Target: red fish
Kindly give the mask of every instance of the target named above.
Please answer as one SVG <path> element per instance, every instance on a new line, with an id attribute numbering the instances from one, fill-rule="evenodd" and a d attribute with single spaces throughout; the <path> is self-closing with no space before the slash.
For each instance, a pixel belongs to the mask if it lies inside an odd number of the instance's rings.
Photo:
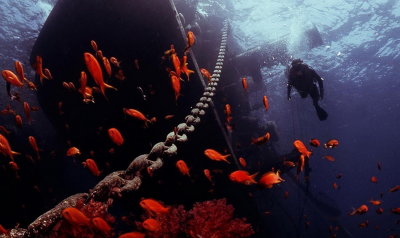
<path id="1" fill-rule="evenodd" d="M 252 138 L 252 140 L 251 144 L 260 145 L 261 145 L 269 141 L 270 137 L 270 133 L 268 131 L 266 134 L 260 137 L 256 138 Z"/>
<path id="2" fill-rule="evenodd" d="M 88 168 L 92 175 L 96 176 L 100 176 L 101 173 L 96 163 L 93 159 L 89 158 L 84 161 L 86 162 L 82 162 L 82 165 L 86 168 Z"/>
<path id="3" fill-rule="evenodd" d="M 15 117 L 15 121 L 17 126 L 20 128 L 22 128 L 22 117 L 21 116 L 17 114 Z"/>
<path id="4" fill-rule="evenodd" d="M 109 61 L 106 57 L 104 57 L 102 58 L 104 67 L 108 75 L 108 77 L 111 77 L 112 73 L 112 69 Z"/>
<path id="5" fill-rule="evenodd" d="M 362 205 L 358 208 L 353 210 L 353 211 L 348 214 L 350 215 L 360 215 L 365 213 L 368 212 L 368 206 L 364 204 Z"/>
<path id="6" fill-rule="evenodd" d="M 36 73 L 39 77 L 41 83 L 43 83 L 43 79 L 47 79 L 48 78 L 44 75 L 43 70 L 43 64 L 42 66 L 43 60 L 41 56 L 36 56 L 36 60 L 35 67 Z"/>
<path id="7" fill-rule="evenodd" d="M 23 105 L 25 115 L 29 123 L 31 123 L 31 119 L 30 114 L 31 108 L 29 104 L 30 103 L 24 102 Z"/>
<path id="8" fill-rule="evenodd" d="M 324 147 L 327 148 L 333 148 L 338 146 L 339 144 L 338 140 L 334 139 L 332 139 L 330 140 L 324 144 Z"/>
<path id="9" fill-rule="evenodd" d="M 322 157 L 329 161 L 334 162 L 335 160 L 335 158 L 334 157 L 329 155 L 326 155 Z"/>
<path id="10" fill-rule="evenodd" d="M 19 155 L 20 153 L 12 151 L 12 150 L 8 141 L 6 137 L 4 137 L 1 133 L 0 136 L 0 153 L 7 157 L 9 157 L 13 162 L 14 158 L 13 155 Z"/>
<path id="11" fill-rule="evenodd" d="M 271 188 L 274 186 L 272 185 L 278 184 L 284 181 L 280 176 L 278 170 L 276 173 L 272 171 L 263 174 L 258 183 L 262 186 L 266 188 Z"/>
<path id="12" fill-rule="evenodd" d="M 395 214 L 399 214 L 400 216 L 400 207 L 398 208 L 394 208 L 390 211 Z"/>
<path id="13" fill-rule="evenodd" d="M 287 167 L 295 167 L 296 165 L 294 162 L 290 161 L 283 161 L 283 165 Z"/>
<path id="14" fill-rule="evenodd" d="M 266 110 L 267 112 L 269 108 L 269 104 L 267 96 L 263 96 L 263 103 Z"/>
<path id="15" fill-rule="evenodd" d="M 135 109 L 129 109 L 123 108 L 123 110 L 124 114 L 125 114 L 136 119 L 143 121 L 145 123 L 145 127 L 147 127 L 150 122 L 151 124 L 151 121 L 141 112 Z"/>
<path id="16" fill-rule="evenodd" d="M 175 98 L 175 100 L 178 100 L 178 98 L 180 95 L 181 86 L 179 77 L 175 72 L 171 71 L 170 75 L 171 85 L 174 92 Z"/>
<path id="17" fill-rule="evenodd" d="M 152 218 L 151 218 L 144 220 L 142 224 L 143 228 L 144 228 L 149 231 L 153 232 L 158 231 L 161 227 L 161 226 L 160 222 Z"/>
<path id="18" fill-rule="evenodd" d="M 178 168 L 182 175 L 186 175 L 190 177 L 189 169 L 186 163 L 184 163 L 186 162 L 182 160 L 178 160 L 176 163 L 176 167 Z"/>
<path id="19" fill-rule="evenodd" d="M 336 190 L 339 188 L 338 184 L 337 183 L 333 183 L 333 189 Z"/>
<path id="20" fill-rule="evenodd" d="M 84 55 L 84 60 L 87 68 L 90 74 L 94 80 L 97 85 L 99 86 L 101 92 L 105 97 L 105 88 L 111 88 L 115 90 L 118 90 L 112 86 L 105 83 L 103 79 L 102 69 L 101 68 L 99 63 L 95 57 L 91 54 L 87 52 L 85 52 Z"/>
<path id="21" fill-rule="evenodd" d="M 168 213 L 169 210 L 170 209 L 166 207 L 159 202 L 153 199 L 143 199 L 139 204 L 140 206 L 151 214 L 163 214 Z"/>
<path id="22" fill-rule="evenodd" d="M 145 238 L 145 234 L 138 232 L 128 232 L 130 233 L 125 233 L 117 237 L 120 238 Z"/>
<path id="23" fill-rule="evenodd" d="M 76 147 L 71 147 L 67 150 L 66 155 L 67 156 L 74 156 L 79 155 L 81 154 L 80 150 Z"/>
<path id="24" fill-rule="evenodd" d="M 46 77 L 46 78 L 50 80 L 53 79 L 52 75 L 49 69 L 47 68 L 44 69 L 44 74 Z"/>
<path id="25" fill-rule="evenodd" d="M 91 40 L 91 43 L 90 41 L 93 50 L 96 52 L 98 51 L 98 47 L 97 43 L 93 40 Z"/>
<path id="26" fill-rule="evenodd" d="M 62 217 L 66 220 L 72 225 L 81 226 L 89 226 L 90 224 L 90 219 L 79 210 L 75 208 L 71 207 L 67 207 L 69 208 L 65 208 L 61 213 Z"/>
<path id="27" fill-rule="evenodd" d="M 400 185 L 396 185 L 398 186 L 393 187 L 388 191 L 390 192 L 395 192 L 400 190 Z"/>
<path id="28" fill-rule="evenodd" d="M 172 53 L 174 54 L 171 54 L 170 58 L 175 70 L 176 75 L 179 79 L 180 78 L 181 70 L 181 64 L 179 58 L 176 53 Z"/>
<path id="29" fill-rule="evenodd" d="M 226 122 L 229 123 L 231 122 L 232 118 L 232 113 L 230 104 L 226 104 L 224 109 L 224 113 L 226 117 Z"/>
<path id="30" fill-rule="evenodd" d="M 230 155 L 231 154 L 223 155 L 216 151 L 212 149 L 206 149 L 204 152 L 204 153 L 209 159 L 217 161 L 224 161 L 230 164 L 230 163 L 227 159 Z"/>
<path id="31" fill-rule="evenodd" d="M 299 140 L 295 140 L 293 143 L 294 147 L 298 150 L 298 152 L 305 156 L 305 157 L 310 158 L 312 152 L 307 149 L 303 142 Z"/>
<path id="32" fill-rule="evenodd" d="M 17 172 L 20 168 L 19 167 L 14 161 L 10 161 L 9 164 L 9 165 L 13 171 Z"/>
<path id="33" fill-rule="evenodd" d="M 112 229 L 108 223 L 103 219 L 100 217 L 94 217 L 96 218 L 92 218 L 92 223 L 96 229 L 107 236 L 111 235 L 111 231 Z"/>
<path id="34" fill-rule="evenodd" d="M 208 79 L 208 83 L 209 82 L 211 81 L 211 77 L 212 77 L 208 70 L 207 70 L 203 68 L 201 68 L 200 71 L 203 76 Z"/>
<path id="35" fill-rule="evenodd" d="M 378 181 L 378 180 L 376 176 L 372 176 L 370 179 L 371 182 L 373 183 L 377 183 Z"/>
<path id="36" fill-rule="evenodd" d="M 22 81 L 19 80 L 17 75 L 11 71 L 9 70 L 4 70 L 1 72 L 2 76 L 7 83 L 14 86 L 21 87 L 24 85 Z"/>
<path id="37" fill-rule="evenodd" d="M 110 57 L 110 61 L 115 67 L 120 68 L 120 63 L 117 59 L 116 57 Z"/>
<path id="38" fill-rule="evenodd" d="M 378 206 L 382 204 L 382 201 L 380 200 L 370 200 L 369 202 L 373 205 Z"/>
<path id="39" fill-rule="evenodd" d="M 246 160 L 242 157 L 239 158 L 239 163 L 242 167 L 246 167 L 247 165 L 247 164 Z"/>
<path id="40" fill-rule="evenodd" d="M 0 132 L 3 134 L 9 135 L 11 132 L 10 131 L 6 129 L 7 128 L 1 125 L 0 126 Z"/>
<path id="41" fill-rule="evenodd" d="M 243 88 L 247 91 L 248 85 L 247 84 L 247 80 L 244 76 L 241 80 L 242 80 L 242 84 Z"/>
<path id="42" fill-rule="evenodd" d="M 22 63 L 18 61 L 15 61 L 15 68 L 18 75 L 19 79 L 21 82 L 26 81 L 28 82 L 29 81 L 25 78 L 24 73 L 24 69 Z"/>
<path id="43" fill-rule="evenodd" d="M 209 169 L 204 169 L 203 172 L 206 178 L 211 182 L 212 182 L 212 178 L 211 173 Z"/>
<path id="44" fill-rule="evenodd" d="M 39 148 L 36 141 L 35 137 L 31 136 L 30 137 L 29 135 L 28 140 L 33 150 L 34 151 L 36 152 L 38 159 L 40 159 L 39 156 Z"/>
<path id="45" fill-rule="evenodd" d="M 234 182 L 243 184 L 248 185 L 254 184 L 258 183 L 253 179 L 257 176 L 258 173 L 251 175 L 246 171 L 242 170 L 238 170 L 233 172 L 229 175 L 229 179 Z"/>
<path id="46" fill-rule="evenodd" d="M 318 139 L 312 138 L 314 139 L 311 139 L 309 143 L 311 145 L 309 146 L 318 147 L 320 146 L 320 141 Z"/>
<path id="47" fill-rule="evenodd" d="M 111 128 L 108 130 L 108 134 L 111 140 L 118 146 L 119 146 L 123 145 L 124 141 L 124 139 L 121 133 L 115 128 Z"/>
<path id="48" fill-rule="evenodd" d="M 185 53 L 193 46 L 196 40 L 194 33 L 192 31 L 188 31 L 187 36 L 187 45 L 185 49 L 184 50 Z"/>
<path id="49" fill-rule="evenodd" d="M 377 214 L 379 215 L 383 214 L 384 210 L 383 208 L 377 208 L 376 211 Z"/>

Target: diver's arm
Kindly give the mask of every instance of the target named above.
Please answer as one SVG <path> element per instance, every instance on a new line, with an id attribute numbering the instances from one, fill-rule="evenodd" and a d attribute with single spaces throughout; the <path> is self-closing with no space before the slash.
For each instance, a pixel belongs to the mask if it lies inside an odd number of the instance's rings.
<path id="1" fill-rule="evenodd" d="M 319 75 L 317 79 L 320 93 L 320 99 L 322 100 L 324 96 L 323 80 L 323 77 L 322 79 Z"/>

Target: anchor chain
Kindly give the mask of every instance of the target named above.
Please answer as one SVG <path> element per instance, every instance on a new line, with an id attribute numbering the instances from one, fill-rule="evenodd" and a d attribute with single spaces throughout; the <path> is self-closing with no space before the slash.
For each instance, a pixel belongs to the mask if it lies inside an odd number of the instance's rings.
<path id="1" fill-rule="evenodd" d="M 216 64 L 210 80 L 204 92 L 199 101 L 191 111 L 185 118 L 185 122 L 181 123 L 176 126 L 175 130 L 168 133 L 164 142 L 156 143 L 152 148 L 148 154 L 143 154 L 138 156 L 131 162 L 126 170 L 115 171 L 108 175 L 87 193 L 81 193 L 73 195 L 65 199 L 50 210 L 40 216 L 26 228 L 15 228 L 10 230 L 9 234 L 1 234 L 0 238 L 12 237 L 19 238 L 38 237 L 43 236 L 62 218 L 61 214 L 62 210 L 68 207 L 75 207 L 79 201 L 89 202 L 91 200 L 104 203 L 103 207 L 107 209 L 113 202 L 112 197 L 120 197 L 123 193 L 135 191 L 139 189 L 142 183 L 142 173 L 145 171 L 150 174 L 159 169 L 163 166 L 163 158 L 172 157 L 177 154 L 178 148 L 175 142 L 184 143 L 188 140 L 187 134 L 191 133 L 195 130 L 195 126 L 199 124 L 201 120 L 200 117 L 205 115 L 206 111 L 209 107 L 219 82 L 225 54 L 227 39 L 228 23 L 226 19 L 223 23 L 222 33 L 222 37 Z"/>

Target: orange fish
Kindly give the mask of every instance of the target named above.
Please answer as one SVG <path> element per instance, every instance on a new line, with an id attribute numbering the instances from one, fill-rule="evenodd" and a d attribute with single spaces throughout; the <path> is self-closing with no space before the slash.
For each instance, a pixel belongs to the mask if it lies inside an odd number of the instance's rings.
<path id="1" fill-rule="evenodd" d="M 165 121 L 166 120 L 169 120 L 173 118 L 175 115 L 168 115 L 164 116 Z"/>
<path id="2" fill-rule="evenodd" d="M 335 160 L 336 159 L 332 156 L 326 155 L 322 157 L 329 161 L 334 162 Z"/>
<path id="3" fill-rule="evenodd" d="M 125 80 L 126 77 L 125 77 L 122 69 L 118 69 L 116 74 L 114 76 L 115 78 L 121 81 Z"/>
<path id="4" fill-rule="evenodd" d="M 224 161 L 230 164 L 230 163 L 227 159 L 230 155 L 231 154 L 223 155 L 216 151 L 212 149 L 207 149 L 204 151 L 204 155 L 206 155 L 209 159 L 217 161 Z"/>
<path id="5" fill-rule="evenodd" d="M 398 186 L 393 187 L 388 191 L 390 192 L 395 192 L 400 190 L 400 185 L 396 185 Z"/>
<path id="6" fill-rule="evenodd" d="M 145 127 L 147 127 L 150 122 L 151 124 L 151 121 L 141 112 L 135 109 L 129 109 L 123 108 L 123 113 L 127 115 L 134 118 L 145 122 Z"/>
<path id="7" fill-rule="evenodd" d="M 309 146 L 318 147 L 320 146 L 320 141 L 318 139 L 312 138 L 314 139 L 311 139 L 309 143 L 311 145 Z"/>
<path id="8" fill-rule="evenodd" d="M 47 68 L 44 69 L 44 74 L 46 77 L 46 78 L 50 80 L 53 79 L 52 75 L 49 69 Z"/>
<path id="9" fill-rule="evenodd" d="M 11 71 L 9 70 L 3 70 L 1 73 L 4 79 L 8 84 L 13 85 L 19 87 L 21 87 L 25 84 L 19 80 L 17 75 Z"/>
<path id="10" fill-rule="evenodd" d="M 96 52 L 98 51 L 98 47 L 97 43 L 93 40 L 91 40 L 91 43 L 90 41 L 93 50 Z"/>
<path id="11" fill-rule="evenodd" d="M 370 200 L 369 202 L 373 205 L 378 206 L 382 204 L 382 201 L 380 200 Z"/>
<path id="12" fill-rule="evenodd" d="M 208 83 L 209 82 L 211 81 L 211 77 L 212 77 L 208 70 L 207 70 L 203 68 L 201 68 L 200 71 L 203 76 L 208 79 Z"/>
<path id="13" fill-rule="evenodd" d="M 247 91 L 248 85 L 247 84 L 247 80 L 244 76 L 242 79 L 242 84 L 243 88 Z"/>
<path id="14" fill-rule="evenodd" d="M 257 138 L 252 138 L 252 140 L 251 144 L 260 145 L 261 145 L 269 141 L 270 137 L 270 133 L 268 131 L 265 135 Z"/>
<path id="15" fill-rule="evenodd" d="M 176 167 L 178 168 L 182 175 L 186 175 L 190 177 L 189 169 L 186 163 L 184 163 L 186 162 L 182 160 L 178 160 L 176 163 Z"/>
<path id="16" fill-rule="evenodd" d="M 79 78 L 80 87 L 80 91 L 83 97 L 85 98 L 85 90 L 87 83 L 87 73 L 86 75 L 85 71 L 81 71 L 80 80 Z"/>
<path id="17" fill-rule="evenodd" d="M 31 109 L 29 103 L 25 102 L 24 101 L 23 106 L 25 115 L 29 123 L 31 123 L 31 119 L 30 114 Z"/>
<path id="18" fill-rule="evenodd" d="M 117 237 L 120 238 L 145 238 L 145 234 L 138 232 L 128 232 L 130 233 L 125 233 Z"/>
<path id="19" fill-rule="evenodd" d="M 284 181 L 280 176 L 278 170 L 276 173 L 272 171 L 271 171 L 262 175 L 262 176 L 258 183 L 262 186 L 266 188 L 271 188 L 274 186 L 272 185 L 278 184 Z"/>
<path id="20" fill-rule="evenodd" d="M 174 47 L 174 46 L 172 43 L 170 46 L 170 49 L 164 52 L 165 55 L 171 55 L 177 52 L 175 50 Z"/>
<path id="21" fill-rule="evenodd" d="M 195 43 L 196 39 L 194 33 L 192 31 L 188 31 L 187 36 L 187 45 L 185 49 L 184 48 L 184 53 L 186 53 Z"/>
<path id="22" fill-rule="evenodd" d="M 350 215 L 360 215 L 365 213 L 368 212 L 368 206 L 364 204 L 362 205 L 358 208 L 353 210 L 353 211 L 348 214 Z"/>
<path id="23" fill-rule="evenodd" d="M 115 128 L 111 128 L 108 130 L 108 134 L 111 140 L 118 146 L 119 146 L 123 145 L 124 141 L 124 139 L 121 133 Z"/>
<path id="24" fill-rule="evenodd" d="M 111 77 L 112 73 L 112 69 L 109 61 L 106 57 L 104 57 L 102 58 L 104 67 L 108 75 L 108 77 Z"/>
<path id="25" fill-rule="evenodd" d="M 105 88 L 111 88 L 115 90 L 118 90 L 112 86 L 105 83 L 103 79 L 102 69 L 101 68 L 99 63 L 95 57 L 91 54 L 87 52 L 85 52 L 84 55 L 84 60 L 87 68 L 90 74 L 94 80 L 97 85 L 99 86 L 101 92 L 105 97 Z"/>
<path id="26" fill-rule="evenodd" d="M 7 135 L 11 134 L 11 132 L 10 131 L 6 129 L 7 128 L 1 125 L 0 126 L 0 132 Z"/>
<path id="27" fill-rule="evenodd" d="M 188 81 L 191 79 L 189 79 L 190 75 L 191 74 L 195 72 L 193 70 L 189 70 L 187 66 L 188 65 L 187 61 L 187 57 L 185 54 L 182 58 L 181 70 L 184 74 L 185 73 L 186 76 Z"/>
<path id="28" fill-rule="evenodd" d="M 161 226 L 160 222 L 152 218 L 151 218 L 144 220 L 142 224 L 143 228 L 149 231 L 153 232 L 158 231 L 161 227 Z"/>
<path id="29" fill-rule="evenodd" d="M 377 183 L 378 181 L 378 180 L 376 176 L 372 176 L 370 179 L 371 182 L 373 183 Z"/>
<path id="30" fill-rule="evenodd" d="M 32 148 L 37 154 L 38 160 L 39 158 L 39 148 L 36 141 L 35 137 L 31 136 L 30 137 L 29 135 L 28 140 Z"/>
<path id="31" fill-rule="evenodd" d="M 232 117 L 231 107 L 230 104 L 226 104 L 224 110 L 224 112 L 226 117 L 226 121 L 227 123 L 231 123 Z"/>
<path id="32" fill-rule="evenodd" d="M 148 212 L 152 214 L 164 214 L 168 212 L 169 210 L 170 209 L 164 206 L 159 202 L 153 199 L 143 199 L 139 204 L 140 206 Z"/>
<path id="33" fill-rule="evenodd" d="M 243 184 L 248 185 L 254 184 L 258 183 L 253 179 L 257 176 L 258 173 L 251 175 L 246 171 L 242 170 L 238 170 L 231 173 L 230 172 L 229 179 L 234 182 Z"/>
<path id="34" fill-rule="evenodd" d="M 287 167 L 295 167 L 296 165 L 294 162 L 290 161 L 283 161 L 283 165 Z"/>
<path id="35" fill-rule="evenodd" d="M 175 100 L 178 100 L 178 98 L 180 95 L 181 86 L 179 77 L 175 72 L 171 71 L 170 74 L 171 85 L 173 89 L 175 97 Z"/>
<path id="36" fill-rule="evenodd" d="M 21 82 L 25 81 L 29 81 L 25 78 L 24 73 L 24 69 L 22 63 L 18 61 L 15 61 L 15 68 L 18 75 L 19 79 Z"/>
<path id="37" fill-rule="evenodd" d="M 367 221 L 360 223 L 359 226 L 360 228 L 364 228 L 368 227 L 369 224 L 368 219 Z"/>
<path id="38" fill-rule="evenodd" d="M 242 157 L 239 158 L 239 163 L 242 167 L 246 167 L 247 165 L 247 164 L 246 160 Z"/>
<path id="39" fill-rule="evenodd" d="M 333 148 L 338 146 L 339 144 L 338 140 L 334 139 L 332 139 L 330 140 L 324 144 L 324 147 L 327 148 Z"/>
<path id="40" fill-rule="evenodd" d="M 390 211 L 395 214 L 400 214 L 400 208 L 394 208 Z"/>
<path id="41" fill-rule="evenodd" d="M 295 140 L 293 143 L 294 147 L 298 150 L 298 152 L 305 156 L 305 157 L 310 158 L 312 152 L 309 151 L 306 147 L 303 142 L 299 140 Z"/>
<path id="42" fill-rule="evenodd" d="M 181 72 L 181 64 L 179 58 L 176 53 L 172 53 L 170 58 L 175 70 L 176 74 L 176 75 L 179 79 Z"/>
<path id="43" fill-rule="evenodd" d="M 8 141 L 6 137 L 4 137 L 1 133 L 0 136 L 0 153 L 7 157 L 9 157 L 13 162 L 14 158 L 13 155 L 19 155 L 20 153 L 12 151 L 12 150 Z"/>
<path id="44" fill-rule="evenodd" d="M 306 158 L 302 153 L 299 158 L 297 170 L 297 174 L 298 174 L 304 170 L 305 164 L 305 160 Z"/>
<path id="45" fill-rule="evenodd" d="M 79 155 L 81 154 L 80 150 L 76 147 L 71 147 L 67 150 L 66 155 L 67 156 L 74 156 Z"/>
<path id="46" fill-rule="evenodd" d="M 111 233 L 112 228 L 110 226 L 105 220 L 100 217 L 96 217 L 91 219 L 92 223 L 97 230 L 98 230 L 107 236 L 109 236 Z"/>
<path id="47" fill-rule="evenodd" d="M 116 67 L 120 68 L 120 63 L 117 59 L 116 57 L 110 57 L 110 62 Z"/>
<path id="48" fill-rule="evenodd" d="M 22 128 L 22 117 L 21 116 L 17 114 L 15 117 L 15 121 L 17 126 L 20 128 Z"/>
<path id="49" fill-rule="evenodd" d="M 43 65 L 42 67 L 43 60 L 41 56 L 36 56 L 35 70 L 37 75 L 38 75 L 41 83 L 43 83 L 43 79 L 47 79 L 48 78 L 44 75 L 43 70 Z"/>
<path id="50" fill-rule="evenodd" d="M 13 161 L 10 161 L 9 164 L 12 170 L 16 172 L 20 169 L 18 165 L 16 165 L 18 164 Z"/>
<path id="51" fill-rule="evenodd" d="M 212 182 L 212 178 L 211 173 L 209 169 L 204 169 L 203 172 L 206 178 L 211 182 Z"/>
<path id="52" fill-rule="evenodd" d="M 382 208 L 377 208 L 376 211 L 377 214 L 380 215 L 384 212 L 384 209 Z"/>
<path id="53" fill-rule="evenodd" d="M 103 55 L 102 50 L 97 50 L 96 52 L 96 56 L 100 59 L 104 58 L 103 57 Z"/>
<path id="54" fill-rule="evenodd" d="M 336 190 L 337 190 L 339 186 L 338 185 L 337 183 L 333 183 L 333 189 Z"/>
<path id="55" fill-rule="evenodd" d="M 66 220 L 72 225 L 83 226 L 89 226 L 90 224 L 90 219 L 79 210 L 73 207 L 67 207 L 69 208 L 65 208 L 61 213 L 62 217 Z"/>
<path id="56" fill-rule="evenodd" d="M 267 97 L 268 96 L 263 96 L 263 103 L 266 110 L 267 112 L 269 108 L 269 103 Z"/>
<path id="57" fill-rule="evenodd" d="M 93 159 L 89 158 L 84 161 L 86 162 L 82 162 L 82 164 L 85 168 L 87 167 L 91 173 L 92 175 L 96 176 L 100 176 L 101 173 L 98 168 L 96 163 Z"/>

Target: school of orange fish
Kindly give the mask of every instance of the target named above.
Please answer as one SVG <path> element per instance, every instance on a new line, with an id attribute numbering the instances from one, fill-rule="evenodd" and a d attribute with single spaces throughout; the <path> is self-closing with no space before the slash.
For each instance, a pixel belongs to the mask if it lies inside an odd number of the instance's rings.
<path id="1" fill-rule="evenodd" d="M 115 57 L 106 58 L 93 39 L 90 43 L 94 54 L 87 52 L 82 52 L 86 70 L 81 72 L 78 87 L 71 82 L 61 82 L 66 90 L 79 92 L 84 103 L 95 103 L 96 93 L 106 97 L 106 89 L 119 90 L 113 86 L 105 82 L 105 74 L 107 79 L 113 77 L 119 80 L 125 80 L 124 72 L 120 67 L 120 61 Z M 40 83 L 36 84 L 25 76 L 23 64 L 19 61 L 15 62 L 15 73 L 11 70 L 3 70 L 1 74 L 6 83 L 7 93 L 11 99 L 21 102 L 26 120 L 31 123 L 31 112 L 39 110 L 38 107 L 30 106 L 28 102 L 22 102 L 18 92 L 11 92 L 12 87 L 20 88 L 25 86 L 32 90 L 45 86 L 45 80 L 53 80 L 50 70 L 43 67 L 43 60 L 41 56 L 37 56 L 35 65 L 33 66 Z M 180 96 L 182 78 L 181 73 L 185 75 L 188 83 L 190 76 L 195 72 L 188 68 L 188 62 L 187 54 L 197 40 L 191 30 L 187 34 L 187 44 L 181 60 L 172 44 L 169 49 L 164 52 L 164 60 L 168 59 L 173 67 L 168 69 L 171 86 L 177 101 Z M 227 177 L 233 182 L 249 186 L 257 184 L 262 187 L 270 189 L 285 181 L 280 175 L 280 171 L 273 170 L 262 173 L 259 177 L 259 172 L 252 174 L 245 170 L 247 163 L 244 157 L 239 157 L 238 162 L 242 168 L 232 172 Z M 108 237 L 112 235 L 112 227 L 102 217 L 88 218 L 77 208 L 69 207 L 62 211 L 61 216 L 73 226 L 79 227 L 84 226 L 96 229 Z M 22 155 L 14 151 L 6 136 L 11 132 L 4 126 L 0 126 L 0 152 L 4 157 L 9 159 L 9 169 L 13 170 L 18 178 L 19 167 L 15 157 Z M 298 161 L 282 161 L 283 165 L 289 167 L 297 167 L 297 174 L 302 172 L 306 163 L 310 160 L 312 153 L 301 140 L 294 140 L 293 145 L 300 154 Z M 148 214 L 155 215 L 168 212 L 169 208 L 165 206 L 159 201 L 150 198 L 141 200 L 139 204 Z M 121 112 L 129 117 L 143 122 L 145 128 L 158 121 L 154 118 L 148 119 L 143 112 L 132 108 L 123 108 Z M 204 152 L 205 157 L 216 162 L 224 162 L 230 164 L 230 154 L 222 154 L 213 148 L 207 148 Z M 116 128 L 108 128 L 109 139 L 117 146 L 124 146 L 124 135 Z M 87 158 L 81 163 L 94 176 L 100 176 L 101 172 L 93 158 Z M 14 115 L 16 124 L 19 128 L 23 128 L 23 119 L 12 107 L 8 106 L 0 111 L 0 115 Z M 226 130 L 232 132 L 232 119 L 234 115 L 231 105 L 226 104 L 224 108 Z M 155 232 L 160 228 L 160 224 L 156 219 L 148 218 L 141 224 L 145 230 Z M 259 146 L 269 142 L 271 136 L 268 132 L 257 138 L 249 138 L 250 143 L 254 146 Z M 189 167 L 183 159 L 176 161 L 176 168 L 184 176 L 191 176 Z M 34 136 L 29 136 L 28 141 L 35 156 L 39 161 L 41 150 Z M 348 214 L 350 215 L 361 215 L 369 211 L 367 204 L 363 204 Z M 78 147 L 72 146 L 66 151 L 65 156 L 77 157 L 82 155 Z M 146 237 L 142 232 L 133 231 L 118 236 L 122 238 Z M 339 140 L 331 139 L 324 144 L 325 149 L 333 149 L 339 145 Z M 203 169 L 204 177 L 214 184 L 212 173 L 210 169 Z M 207 69 L 201 68 L 200 73 L 210 82 L 212 76 Z M 309 143 L 314 148 L 320 147 L 321 143 L 318 139 L 312 138 Z M 263 96 L 262 100 L 265 110 L 269 110 L 269 104 L 267 96 Z M 247 93 L 248 87 L 247 80 L 244 76 L 241 80 L 242 87 Z M 382 200 L 369 200 L 373 206 L 381 206 Z M 334 163 L 335 158 L 326 154 L 323 158 Z M 400 190 L 400 185 L 389 189 L 389 192 L 395 192 Z M 400 208 L 392 208 L 391 213 L 400 214 Z M 9 232 L 4 227 L 0 225 L 0 234 Z M 62 101 L 58 103 L 59 114 L 62 114 Z M 96 86 L 88 86 L 88 79 L 92 79 Z M 136 69 L 140 68 L 138 58 L 133 65 Z M 380 215 L 384 212 L 382 208 L 377 208 L 376 213 Z M 359 224 L 360 228 L 368 226 L 368 221 Z M 378 178 L 373 176 L 370 181 L 377 184 Z M 164 119 L 171 119 L 175 115 L 166 115 Z M 338 189 L 337 183 L 333 183 L 333 188 Z M 378 162 L 378 170 L 381 166 Z M 285 192 L 285 198 L 289 194 Z M 337 178 L 343 176 L 338 174 Z"/>

